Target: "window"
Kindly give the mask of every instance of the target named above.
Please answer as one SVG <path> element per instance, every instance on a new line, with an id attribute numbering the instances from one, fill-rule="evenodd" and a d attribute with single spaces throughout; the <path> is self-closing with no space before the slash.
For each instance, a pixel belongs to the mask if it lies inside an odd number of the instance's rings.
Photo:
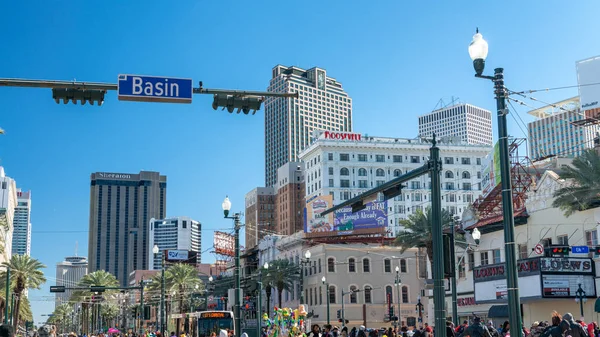
<path id="1" fill-rule="evenodd" d="M 400 262 L 400 272 L 403 273 L 407 273 L 407 264 L 405 259 L 401 259 Z"/>
<path id="2" fill-rule="evenodd" d="M 477 173 L 477 179 L 481 179 L 481 173 L 479 170 Z"/>
<path id="3" fill-rule="evenodd" d="M 454 164 L 454 158 L 452 157 L 445 157 L 444 159 L 444 163 L 447 164 Z"/>
<path id="4" fill-rule="evenodd" d="M 334 187 L 334 179 L 329 179 L 329 187 Z"/>
<path id="5" fill-rule="evenodd" d="M 471 190 L 472 188 L 471 183 L 463 183 L 463 190 Z"/>
<path id="6" fill-rule="evenodd" d="M 391 260 L 389 259 L 384 259 L 384 272 L 387 273 L 391 273 Z"/>
<path id="7" fill-rule="evenodd" d="M 471 163 L 470 158 L 461 158 L 461 164 L 466 165 L 470 165 Z"/>
<path id="8" fill-rule="evenodd" d="M 500 249 L 496 249 L 494 250 L 493 251 L 493 263 L 496 264 L 501 263 L 501 251 Z"/>
<path id="9" fill-rule="evenodd" d="M 348 263 L 348 271 L 351 272 L 356 272 L 355 258 L 349 258 Z"/>
<path id="10" fill-rule="evenodd" d="M 335 258 L 331 258 L 333 257 L 329 258 L 328 259 L 328 272 L 335 272 Z"/>
<path id="11" fill-rule="evenodd" d="M 358 171 L 358 176 L 367 176 L 367 170 L 363 168 L 360 168 Z"/>
<path id="12" fill-rule="evenodd" d="M 481 158 L 476 158 L 476 165 L 481 165 Z"/>
<path id="13" fill-rule="evenodd" d="M 351 290 L 350 297 L 350 303 L 354 304 L 357 303 L 357 292 L 356 294 L 357 287 L 355 286 L 350 286 L 350 292 Z"/>
<path id="14" fill-rule="evenodd" d="M 469 172 L 468 171 L 464 171 L 462 174 L 462 178 L 465 179 L 470 179 L 470 177 L 471 177 Z"/>
<path id="15" fill-rule="evenodd" d="M 474 255 L 475 254 L 471 252 L 469 253 L 468 254 L 468 262 L 469 270 L 473 270 L 475 266 Z"/>
<path id="16" fill-rule="evenodd" d="M 389 298 L 391 300 L 393 297 L 393 291 L 392 286 L 387 285 L 385 289 L 386 297 L 385 297 L 387 302 Z"/>
<path id="17" fill-rule="evenodd" d="M 402 161 L 402 156 L 400 155 L 394 155 L 393 158 L 393 162 L 397 163 L 401 163 Z"/>
<path id="18" fill-rule="evenodd" d="M 376 182 L 376 186 L 380 186 L 384 184 L 385 182 L 385 180 L 377 180 Z"/>
<path id="19" fill-rule="evenodd" d="M 411 156 L 411 163 L 420 163 L 420 157 L 418 156 Z"/>
<path id="20" fill-rule="evenodd" d="M 487 251 L 485 252 L 481 252 L 480 255 L 481 262 L 480 265 L 484 266 L 489 264 L 489 260 L 488 253 Z"/>
<path id="21" fill-rule="evenodd" d="M 369 286 L 365 286 L 364 289 L 364 299 L 365 303 L 372 303 L 371 294 L 372 288 Z"/>
<path id="22" fill-rule="evenodd" d="M 370 260 L 368 258 L 364 258 L 363 261 L 363 272 L 368 273 L 370 273 Z"/>
<path id="23" fill-rule="evenodd" d="M 329 289 L 329 300 L 330 304 L 335 304 L 336 302 L 336 290 L 335 286 L 331 286 L 330 284 Z"/>
<path id="24" fill-rule="evenodd" d="M 332 161 L 333 159 L 334 161 L 333 157 L 333 153 L 328 153 L 328 160 Z"/>
<path id="25" fill-rule="evenodd" d="M 464 278 L 466 277 L 465 268 L 465 263 L 464 259 L 462 259 L 458 267 L 458 270 L 459 278 Z"/>
<path id="26" fill-rule="evenodd" d="M 333 167 L 329 167 L 328 170 L 329 175 L 333 175 L 334 173 L 334 169 Z"/>
<path id="27" fill-rule="evenodd" d="M 365 154 L 358 154 L 358 161 L 361 162 L 367 162 L 367 155 Z"/>
<path id="28" fill-rule="evenodd" d="M 340 171 L 340 175 L 343 176 L 349 176 L 349 169 L 347 168 L 341 168 Z"/>
<path id="29" fill-rule="evenodd" d="M 585 231 L 586 242 L 588 246 L 594 246 L 598 245 L 598 240 L 597 231 L 595 230 Z"/>
<path id="30" fill-rule="evenodd" d="M 472 203 L 473 201 L 473 195 L 471 194 L 465 194 L 463 197 L 464 201 L 468 203 Z"/>
<path id="31" fill-rule="evenodd" d="M 401 289 L 402 297 L 402 303 L 409 303 L 408 286 L 402 286 L 402 291 Z"/>
<path id="32" fill-rule="evenodd" d="M 401 174 L 401 170 L 397 169 L 395 169 L 393 175 L 394 173 L 394 177 L 399 177 Z"/>
<path id="33" fill-rule="evenodd" d="M 345 179 L 341 179 L 343 180 L 340 180 L 340 187 L 345 188 L 343 187 L 349 188 L 350 186 L 350 180 Z"/>
<path id="34" fill-rule="evenodd" d="M 450 202 L 455 202 L 456 200 L 456 195 L 452 193 L 453 194 L 448 194 L 447 197 L 447 201 Z"/>
<path id="35" fill-rule="evenodd" d="M 527 244 L 525 243 L 523 244 L 518 244 L 518 259 L 524 259 L 528 258 Z"/>
<path id="36" fill-rule="evenodd" d="M 446 171 L 445 174 L 445 178 L 451 179 L 454 178 L 454 175 L 452 171 Z"/>
<path id="37" fill-rule="evenodd" d="M 349 161 L 349 154 L 341 154 L 339 155 L 340 157 L 340 161 Z"/>
<path id="38" fill-rule="evenodd" d="M 420 189 L 420 182 L 418 181 L 411 181 L 411 188 L 414 189 Z"/>
<path id="39" fill-rule="evenodd" d="M 319 257 L 318 262 L 318 273 L 321 273 L 322 271 L 321 260 Z"/>
<path id="40" fill-rule="evenodd" d="M 383 155 L 376 155 L 376 162 L 385 162 L 385 156 Z"/>
<path id="41" fill-rule="evenodd" d="M 376 176 L 381 177 L 385 176 L 385 171 L 382 169 L 377 169 L 376 172 Z"/>
<path id="42" fill-rule="evenodd" d="M 311 287 L 309 290 L 309 305 L 311 305 L 312 307 L 313 303 L 313 290 Z"/>
<path id="43" fill-rule="evenodd" d="M 319 305 L 322 305 L 323 295 L 322 297 L 323 293 L 322 288 L 323 287 L 319 286 Z"/>
<path id="44" fill-rule="evenodd" d="M 566 246 L 568 246 L 569 245 L 568 240 L 568 235 L 559 235 L 561 236 L 557 236 L 557 245 Z"/>
<path id="45" fill-rule="evenodd" d="M 358 181 L 359 185 L 358 183 L 359 186 L 357 187 L 362 188 L 368 188 L 368 184 L 367 180 L 360 180 Z"/>

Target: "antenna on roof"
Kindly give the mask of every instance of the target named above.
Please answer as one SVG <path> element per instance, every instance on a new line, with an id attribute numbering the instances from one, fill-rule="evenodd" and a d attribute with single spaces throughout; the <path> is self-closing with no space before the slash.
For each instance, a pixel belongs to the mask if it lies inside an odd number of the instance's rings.
<path id="1" fill-rule="evenodd" d="M 75 255 L 77 258 L 78 254 L 78 241 L 76 241 L 75 248 Z"/>

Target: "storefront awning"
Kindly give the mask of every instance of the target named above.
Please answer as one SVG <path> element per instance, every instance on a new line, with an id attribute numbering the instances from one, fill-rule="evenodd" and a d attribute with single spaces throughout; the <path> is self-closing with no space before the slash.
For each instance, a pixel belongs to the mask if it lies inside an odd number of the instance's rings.
<path id="1" fill-rule="evenodd" d="M 600 298 L 597 298 L 595 302 L 594 309 L 594 310 L 596 313 L 600 313 Z"/>
<path id="2" fill-rule="evenodd" d="M 489 310 L 488 315 L 489 318 L 504 318 L 509 317 L 509 314 L 508 305 L 492 305 Z"/>

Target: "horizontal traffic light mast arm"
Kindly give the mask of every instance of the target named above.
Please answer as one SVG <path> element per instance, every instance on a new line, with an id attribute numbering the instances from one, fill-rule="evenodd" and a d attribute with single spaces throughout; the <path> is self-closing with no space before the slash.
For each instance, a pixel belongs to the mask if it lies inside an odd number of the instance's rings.
<path id="1" fill-rule="evenodd" d="M 95 286 L 91 286 L 89 287 L 63 287 L 63 289 L 68 290 L 90 290 L 93 288 L 101 288 L 104 290 L 134 290 L 143 288 L 140 286 L 120 287 L 113 287 Z"/>
<path id="2" fill-rule="evenodd" d="M 372 189 L 365 192 L 351 199 L 333 207 L 322 212 L 319 214 L 324 215 L 333 212 L 366 200 L 371 198 L 376 195 L 376 194 L 398 186 L 405 182 L 416 178 L 429 172 L 431 168 L 429 162 L 419 168 L 415 169 L 390 181 Z"/>
<path id="3" fill-rule="evenodd" d="M 194 88 L 193 91 L 194 94 L 209 94 L 241 96 L 253 96 L 276 97 L 284 97 L 299 98 L 299 92 L 293 93 L 278 93 L 255 91 L 236 90 L 220 89 L 208 89 L 200 87 L 201 88 Z"/>

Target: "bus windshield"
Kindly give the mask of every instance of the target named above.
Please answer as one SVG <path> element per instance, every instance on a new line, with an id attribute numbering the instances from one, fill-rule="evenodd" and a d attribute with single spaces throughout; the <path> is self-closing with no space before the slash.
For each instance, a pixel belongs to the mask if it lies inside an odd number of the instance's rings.
<path id="1" fill-rule="evenodd" d="M 198 318 L 198 337 L 210 337 L 213 332 L 218 336 L 219 336 L 221 330 L 232 331 L 234 330 L 234 324 L 233 315 L 226 312 L 202 312 Z"/>

